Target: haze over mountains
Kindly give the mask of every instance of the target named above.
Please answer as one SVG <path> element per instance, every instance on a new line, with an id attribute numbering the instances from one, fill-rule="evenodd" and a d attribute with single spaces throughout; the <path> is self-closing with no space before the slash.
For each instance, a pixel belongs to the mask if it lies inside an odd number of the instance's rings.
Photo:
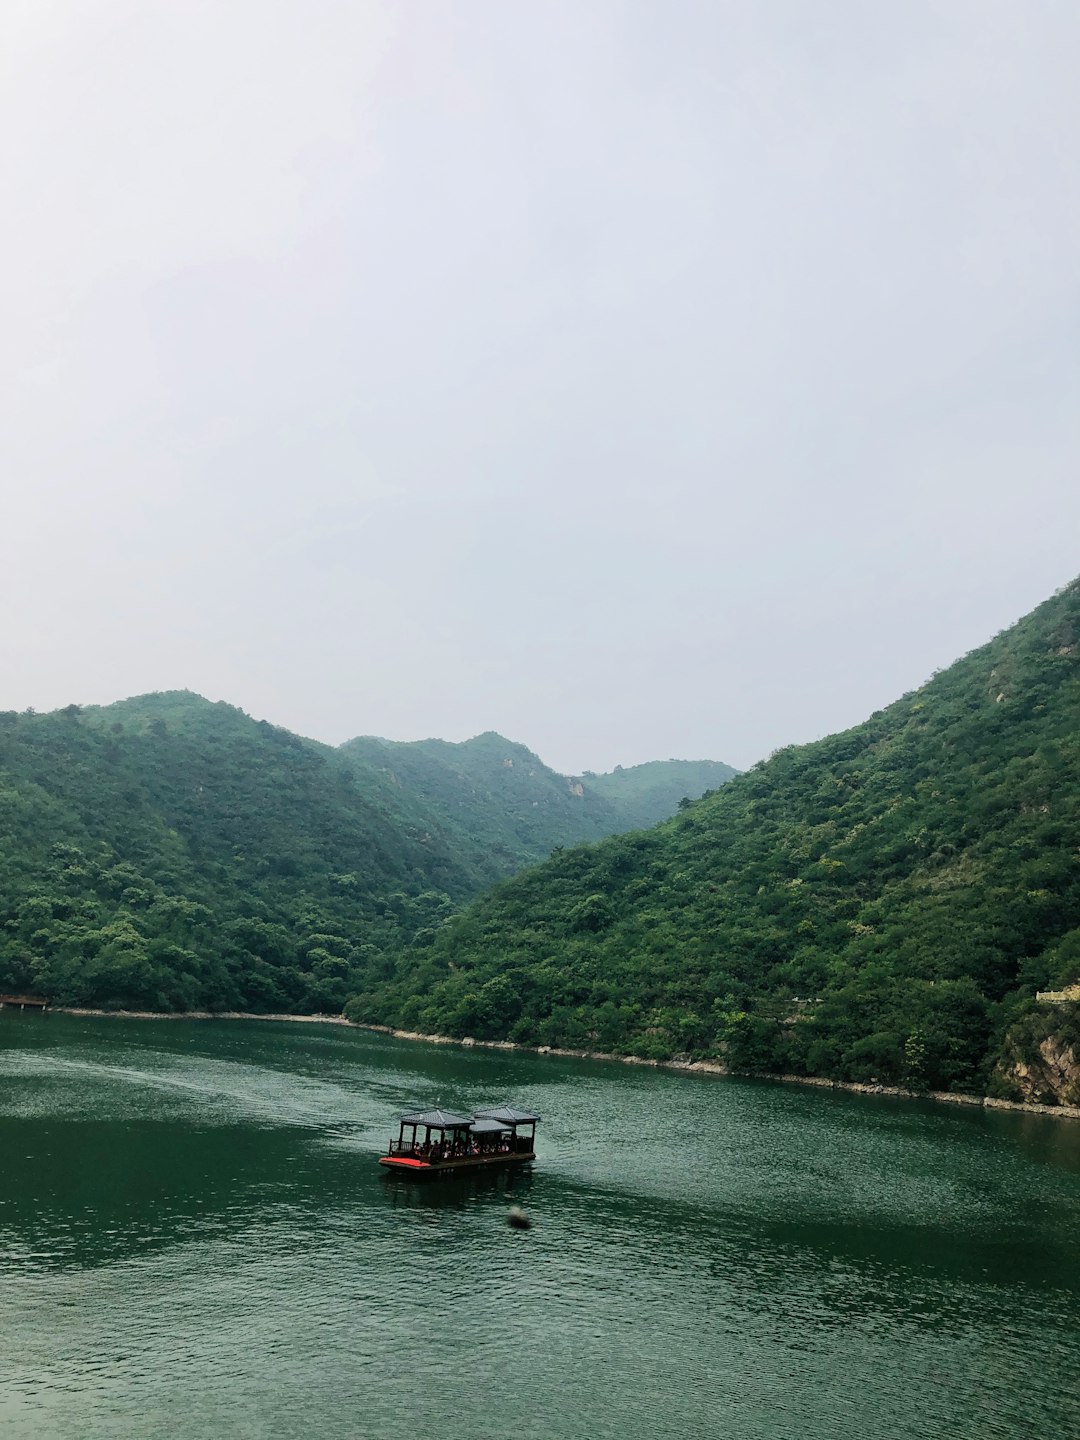
<path id="1" fill-rule="evenodd" d="M 0 990 L 36 990 L 59 1002 L 165 1009 L 339 1010 L 349 993 L 382 979 L 383 954 L 416 941 L 483 888 L 562 846 L 600 837 L 673 811 L 680 799 L 727 780 L 731 767 L 709 762 L 662 762 L 627 806 L 586 782 L 557 775 L 526 748 L 490 733 L 460 744 L 356 739 L 336 751 L 187 692 L 163 692 L 86 710 L 74 705 L 49 715 L 0 714 Z"/>

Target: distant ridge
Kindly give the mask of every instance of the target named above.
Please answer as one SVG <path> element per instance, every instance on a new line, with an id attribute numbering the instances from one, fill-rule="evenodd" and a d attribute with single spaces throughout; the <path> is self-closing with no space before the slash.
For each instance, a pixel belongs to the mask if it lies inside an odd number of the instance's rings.
<path id="1" fill-rule="evenodd" d="M 339 753 L 372 790 L 387 794 L 418 823 L 439 823 L 481 875 L 478 887 L 546 856 L 554 846 L 601 838 L 630 828 L 646 827 L 674 813 L 682 796 L 699 796 L 737 773 L 729 766 L 712 762 L 663 761 L 597 776 L 567 777 L 552 770 L 527 748 L 490 731 L 463 742 L 435 740 L 395 742 L 375 737 L 359 737 L 344 744 Z"/>
<path id="2" fill-rule="evenodd" d="M 583 776 L 584 782 L 594 793 L 613 801 L 619 806 L 622 818 L 641 828 L 646 828 L 673 814 L 682 800 L 693 800 L 724 784 L 738 773 L 733 767 L 717 761 L 673 760 L 648 762 L 627 768 L 620 766 L 608 774 Z"/>

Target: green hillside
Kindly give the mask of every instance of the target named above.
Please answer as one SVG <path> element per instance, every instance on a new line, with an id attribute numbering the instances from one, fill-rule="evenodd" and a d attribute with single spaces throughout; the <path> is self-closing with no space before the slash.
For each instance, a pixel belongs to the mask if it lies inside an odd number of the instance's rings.
<path id="1" fill-rule="evenodd" d="M 154 1008 L 337 1009 L 346 990 L 376 974 L 380 952 L 440 917 L 474 888 L 445 845 L 406 832 L 383 808 L 368 799 L 334 753 L 224 706 L 185 694 L 161 694 L 97 710 L 0 716 L 0 990 L 33 988 L 61 1003 L 121 1004 Z"/>
<path id="2" fill-rule="evenodd" d="M 586 791 L 610 801 L 617 806 L 622 822 L 618 829 L 647 828 L 674 814 L 684 800 L 696 799 L 730 780 L 738 773 L 733 767 L 717 761 L 696 761 L 668 760 L 648 762 L 628 768 L 617 766 L 613 772 L 601 775 L 589 773 L 582 777 Z"/>
<path id="3" fill-rule="evenodd" d="M 967 1088 L 986 1084 L 1007 1026 L 1030 1010 L 1035 991 L 1080 975 L 1080 587 L 1077 581 L 1012 628 L 857 728 L 813 744 L 785 749 L 653 830 L 570 850 L 499 886 L 441 928 L 433 944 L 401 953 L 393 982 L 360 993 L 349 1014 L 428 1030 L 648 1055 L 722 1056 L 738 1068 Z"/>
<path id="4" fill-rule="evenodd" d="M 620 829 L 617 807 L 548 770 L 526 749 L 489 734 L 458 746 L 433 741 L 414 746 L 359 740 L 336 751 L 187 692 L 167 692 L 94 709 L 72 706 L 50 715 L 0 713 L 0 991 L 41 991 L 57 1002 L 167 1009 L 339 1010 L 349 993 L 386 982 L 391 972 L 383 955 L 433 939 L 436 925 L 487 885 L 562 845 Z"/>

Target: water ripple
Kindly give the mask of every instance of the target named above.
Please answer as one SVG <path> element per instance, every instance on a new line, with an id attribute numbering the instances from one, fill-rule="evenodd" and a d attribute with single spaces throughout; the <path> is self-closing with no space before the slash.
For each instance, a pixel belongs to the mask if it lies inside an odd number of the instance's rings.
<path id="1" fill-rule="evenodd" d="M 36 1027 L 0 1024 L 0 1422 L 7 1437 L 397 1437 L 424 1431 L 451 1437 L 735 1437 L 739 1440 L 998 1440 L 1080 1433 L 1080 1339 L 1075 1321 L 1080 1290 L 1080 1127 L 733 1082 L 709 1082 L 562 1060 L 432 1049 L 309 1027 L 78 1022 L 55 1018 Z M 425 1187 L 387 1181 L 372 1163 L 398 1110 L 435 1097 L 462 1108 L 517 1096 L 545 1114 L 535 1169 Z M 515 1233 L 504 1221 L 511 1200 L 528 1206 L 535 1228 Z"/>

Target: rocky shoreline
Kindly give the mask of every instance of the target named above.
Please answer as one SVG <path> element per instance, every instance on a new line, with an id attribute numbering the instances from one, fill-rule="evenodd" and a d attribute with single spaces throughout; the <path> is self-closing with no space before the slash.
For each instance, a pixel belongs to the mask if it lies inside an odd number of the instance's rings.
<path id="1" fill-rule="evenodd" d="M 653 1059 L 580 1049 L 522 1045 L 507 1041 L 490 1041 L 408 1031 L 387 1026 L 353 1023 L 341 1015 L 266 1014 L 247 1012 L 163 1012 L 107 1010 L 76 1007 L 54 1007 L 57 1012 L 84 1017 L 148 1020 L 244 1020 L 337 1025 L 382 1034 L 414 1042 L 612 1062 L 696 1074 L 724 1076 L 736 1073 L 717 1060 L 686 1061 Z M 761 1073 L 748 1078 L 863 1094 L 912 1099 L 926 1099 L 948 1104 L 1027 1113 L 1062 1119 L 1080 1119 L 1080 1106 L 1062 1104 L 1055 1106 L 939 1091 L 917 1092 L 894 1086 L 833 1080 L 819 1077 Z"/>

